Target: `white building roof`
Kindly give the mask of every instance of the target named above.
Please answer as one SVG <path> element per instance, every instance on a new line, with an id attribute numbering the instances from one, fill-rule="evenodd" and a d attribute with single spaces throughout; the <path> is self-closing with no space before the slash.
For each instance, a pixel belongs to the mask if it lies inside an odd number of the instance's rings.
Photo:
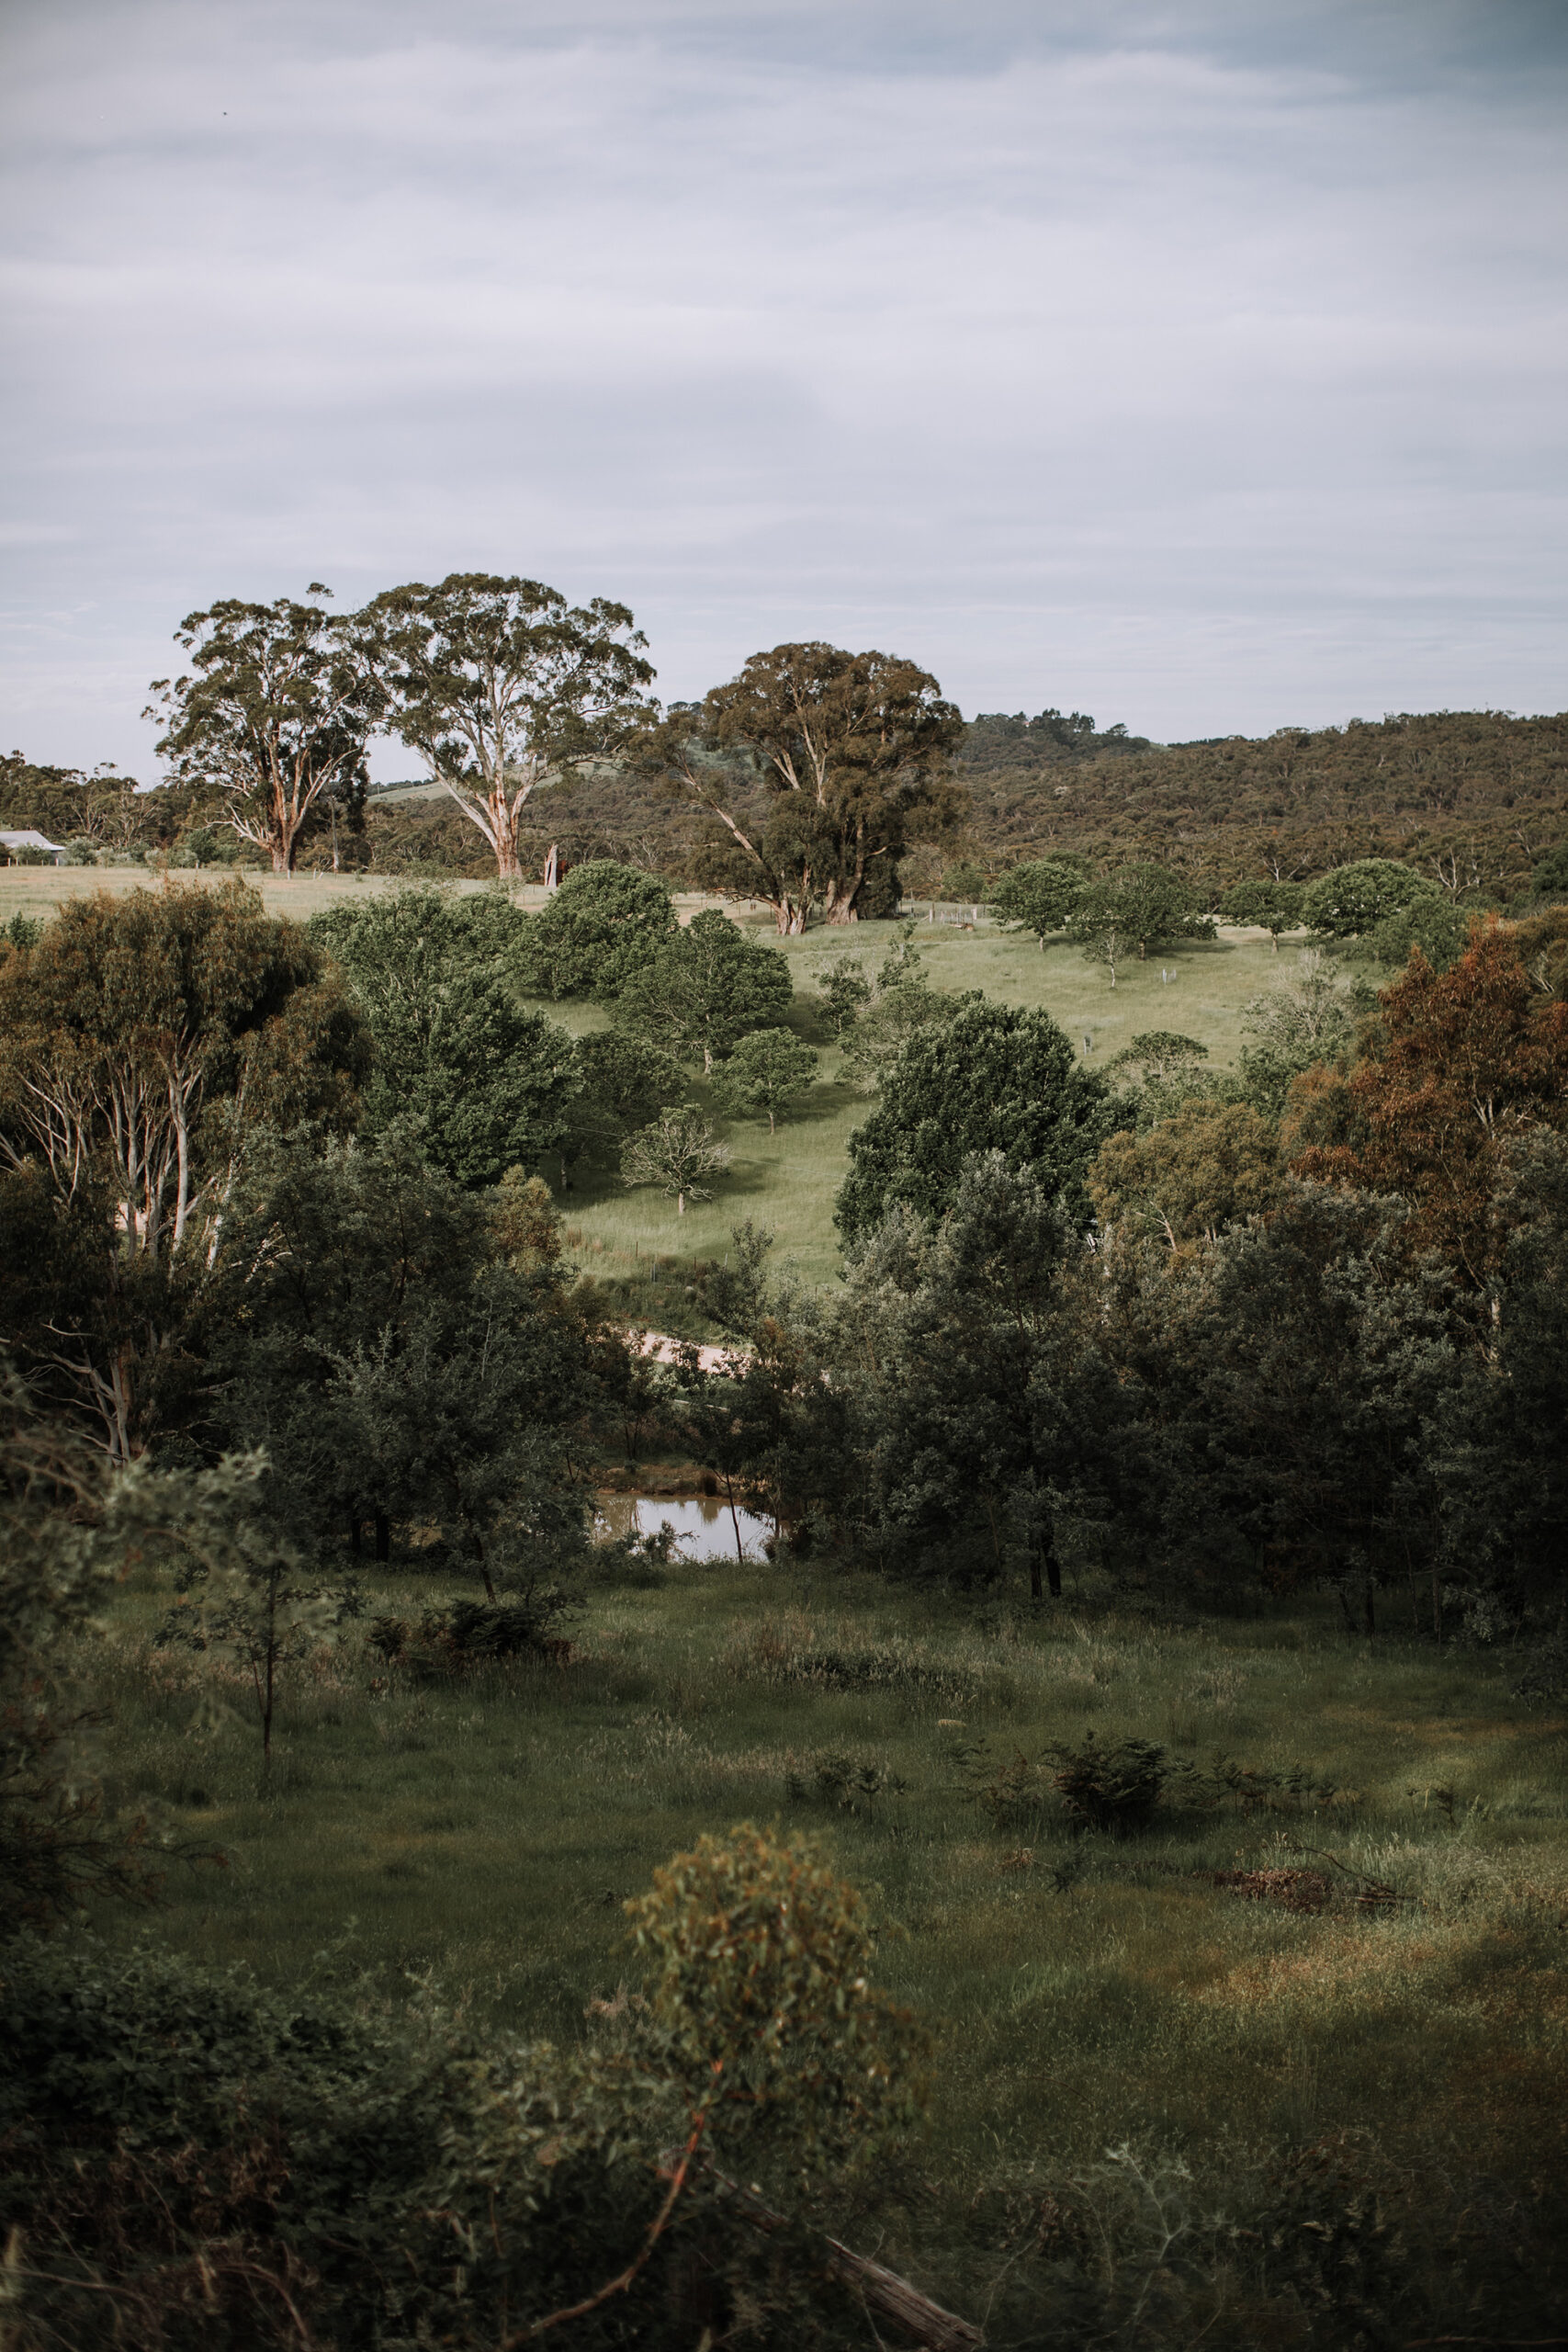
<path id="1" fill-rule="evenodd" d="M 0 830 L 0 846 L 7 850 L 27 849 L 39 850 L 53 854 L 63 854 L 63 845 L 52 842 L 46 835 L 36 830 L 7 831 Z"/>

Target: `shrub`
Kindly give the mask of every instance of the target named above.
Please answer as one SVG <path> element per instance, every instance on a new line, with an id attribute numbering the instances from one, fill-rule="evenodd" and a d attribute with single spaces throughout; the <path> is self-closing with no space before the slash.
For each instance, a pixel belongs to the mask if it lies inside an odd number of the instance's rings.
<path id="1" fill-rule="evenodd" d="M 432 1680 L 452 1678 L 504 1660 L 531 1656 L 560 1661 L 570 1655 L 570 1644 L 553 1630 L 568 1612 L 568 1597 L 557 1587 L 546 1587 L 494 1602 L 464 1600 L 423 1609 L 415 1619 L 382 1614 L 371 1620 L 368 1640 L 388 1664 L 407 1671 L 414 1679 Z"/>

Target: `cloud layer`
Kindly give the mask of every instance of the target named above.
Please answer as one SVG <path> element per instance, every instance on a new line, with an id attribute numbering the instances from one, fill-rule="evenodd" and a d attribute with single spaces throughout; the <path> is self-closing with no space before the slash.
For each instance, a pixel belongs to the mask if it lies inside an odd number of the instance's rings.
<path id="1" fill-rule="evenodd" d="M 1501 0 L 1487 7 L 921 6 L 103 6 L 62 0 L 10 28 L 5 269 L 12 327 L 1 729 L 37 757 L 153 767 L 137 714 L 181 615 L 220 594 L 270 595 L 324 578 L 345 603 L 403 578 L 495 567 L 634 605 L 670 695 L 698 693 L 764 642 L 815 634 L 921 658 L 966 707 L 1079 707 L 1164 738 L 1435 706 L 1564 706 L 1563 49 L 1556 13 Z"/>

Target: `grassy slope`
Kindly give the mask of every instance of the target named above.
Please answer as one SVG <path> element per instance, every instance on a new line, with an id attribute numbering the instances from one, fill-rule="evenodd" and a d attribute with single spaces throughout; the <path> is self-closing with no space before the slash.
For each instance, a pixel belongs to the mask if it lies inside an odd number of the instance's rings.
<path id="1" fill-rule="evenodd" d="M 732 1225 L 747 1215 L 776 1228 L 779 1260 L 791 1259 L 809 1281 L 831 1280 L 838 1262 L 831 1221 L 833 1198 L 846 1170 L 848 1137 L 870 1108 L 866 1098 L 839 1080 L 839 1051 L 825 1046 L 820 1081 L 798 1115 L 770 1137 L 764 1122 L 737 1122 L 724 1129 L 735 1155 L 734 1167 L 709 1204 L 690 1206 L 682 1218 L 655 1192 L 626 1193 L 610 1179 L 589 1183 L 563 1202 L 585 1266 L 622 1274 L 654 1252 L 722 1256 Z M 1218 1064 L 1229 1063 L 1242 1042 L 1240 1011 L 1289 961 L 1290 948 L 1276 961 L 1265 933 L 1224 933 L 1215 944 L 1187 946 L 1145 965 L 1122 967 L 1113 992 L 1104 971 L 1065 944 L 1041 954 L 1036 943 L 985 925 L 976 932 L 921 923 L 916 932 L 933 985 L 948 989 L 978 989 L 1005 1002 L 1044 1006 L 1060 1021 L 1081 1054 L 1085 1035 L 1092 1038 L 1091 1065 L 1100 1063 L 1144 1029 L 1174 1029 L 1200 1039 Z M 815 988 L 814 971 L 840 941 L 817 931 L 800 941 L 780 943 L 791 957 L 803 1030 L 813 1035 L 801 998 Z M 876 925 L 850 935 L 849 941 L 874 967 L 895 937 L 889 926 Z M 546 1007 L 575 1030 L 598 1024 L 606 1017 L 584 1007 Z"/>
<path id="2" fill-rule="evenodd" d="M 682 1567 L 660 1589 L 601 1591 L 592 1601 L 578 1661 L 446 1690 L 370 1692 L 367 1668 L 321 1663 L 288 1698 L 274 1793 L 259 1797 L 254 1718 L 237 1684 L 228 1727 L 198 1735 L 178 1663 L 127 1645 L 118 1675 L 118 1770 L 127 1797 L 172 1804 L 188 1833 L 229 1849 L 228 1871 L 176 1877 L 160 1935 L 291 1978 L 352 1927 L 340 1961 L 390 1986 L 430 1967 L 482 2016 L 570 2037 L 587 2000 L 634 1970 L 619 1905 L 668 1854 L 747 1816 L 829 1828 L 845 1871 L 874 1888 L 890 1924 L 878 1973 L 942 2028 L 932 2165 L 969 2186 L 998 2165 L 1086 2160 L 1129 2136 L 1201 2155 L 1369 2129 L 1403 2162 L 1452 2146 L 1464 2167 L 1522 2174 L 1561 2164 L 1567 2110 L 1560 1923 L 1568 1893 L 1568 1782 L 1561 1714 L 1509 1698 L 1507 1667 L 1474 1653 L 1441 1658 L 1391 1632 L 1371 1649 L 1324 1619 L 1158 1624 L 1108 1614 L 1089 1592 L 1037 1617 L 979 1612 L 795 1570 Z M 1147 1735 L 1204 1760 L 1218 1747 L 1258 1766 L 1300 1761 L 1352 1795 L 1318 1815 L 1176 1814 L 1145 1838 L 1075 1838 L 1060 1817 L 998 1832 L 961 1785 L 953 1718 L 1003 1760 L 1055 1736 Z M 1240 1866 L 1319 1865 L 1305 1849 L 1325 1849 L 1409 1899 L 1369 1913 L 1343 1895 L 1320 1917 L 1240 1900 L 1196 1874 Z M 788 1774 L 832 1749 L 886 1763 L 910 1785 L 856 1815 L 790 1795 Z M 890 1657 L 883 1687 L 836 1692 L 787 1675 L 810 1641 Z"/>
<path id="3" fill-rule="evenodd" d="M 869 1108 L 866 1098 L 839 1080 L 838 1047 L 825 1044 L 819 1083 L 798 1114 L 771 1137 L 764 1122 L 718 1122 L 734 1152 L 733 1167 L 710 1203 L 692 1204 L 682 1218 L 656 1191 L 626 1192 L 612 1174 L 586 1180 L 563 1199 L 580 1263 L 603 1278 L 630 1280 L 634 1306 L 650 1257 L 722 1257 L 734 1223 L 748 1216 L 776 1229 L 778 1261 L 791 1261 L 810 1282 L 830 1281 L 839 1264 L 830 1213 L 846 1168 L 848 1137 Z M 933 984 L 948 990 L 980 989 L 1004 1002 L 1045 1006 L 1062 1023 L 1080 1053 L 1086 1034 L 1093 1040 L 1090 1063 L 1100 1063 L 1142 1029 L 1174 1029 L 1199 1038 L 1221 1065 L 1232 1060 L 1242 1040 L 1240 1011 L 1289 961 L 1290 948 L 1277 960 L 1262 933 L 1224 932 L 1214 944 L 1193 944 L 1122 969 L 1114 991 L 1104 971 L 1065 944 L 1042 955 L 1034 942 L 984 923 L 976 931 L 921 922 L 916 931 Z M 148 887 L 146 869 L 0 868 L 0 923 L 16 910 L 45 915 L 60 899 L 101 888 Z M 814 1037 L 807 999 L 823 959 L 847 944 L 874 967 L 896 940 L 892 926 L 878 923 L 843 934 L 817 930 L 802 940 L 779 942 L 766 920 L 741 910 L 749 927 L 789 956 L 795 978 L 797 1026 Z M 409 886 L 379 877 L 310 876 L 281 881 L 254 876 L 270 910 L 305 918 L 329 904 Z M 605 1024 L 609 1015 L 595 1006 L 545 1003 L 541 1009 L 576 1034 Z M 525 906 L 541 902 L 543 890 L 529 885 L 518 893 Z M 688 896 L 676 902 L 687 915 L 705 901 Z M 706 1103 L 706 1089 L 694 1080 L 693 1099 Z"/>

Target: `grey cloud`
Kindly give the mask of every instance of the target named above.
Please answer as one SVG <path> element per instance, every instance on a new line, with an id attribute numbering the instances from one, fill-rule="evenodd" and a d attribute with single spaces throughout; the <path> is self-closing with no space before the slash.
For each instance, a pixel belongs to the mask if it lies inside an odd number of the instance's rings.
<path id="1" fill-rule="evenodd" d="M 1438 704 L 1559 705 L 1563 499 L 1561 42 L 1529 6 L 1007 7 L 530 6 L 101 9 L 67 2 L 14 39 L 6 277 L 18 354 L 7 395 L 12 469 L 3 679 L 11 736 L 40 756 L 152 766 L 134 717 L 180 615 L 217 594 L 272 594 L 321 576 L 347 601 L 396 579 L 492 564 L 635 605 L 670 694 L 697 693 L 761 643 L 801 633 L 892 643 L 928 661 L 967 707 L 1075 703 L 1164 736 Z"/>

